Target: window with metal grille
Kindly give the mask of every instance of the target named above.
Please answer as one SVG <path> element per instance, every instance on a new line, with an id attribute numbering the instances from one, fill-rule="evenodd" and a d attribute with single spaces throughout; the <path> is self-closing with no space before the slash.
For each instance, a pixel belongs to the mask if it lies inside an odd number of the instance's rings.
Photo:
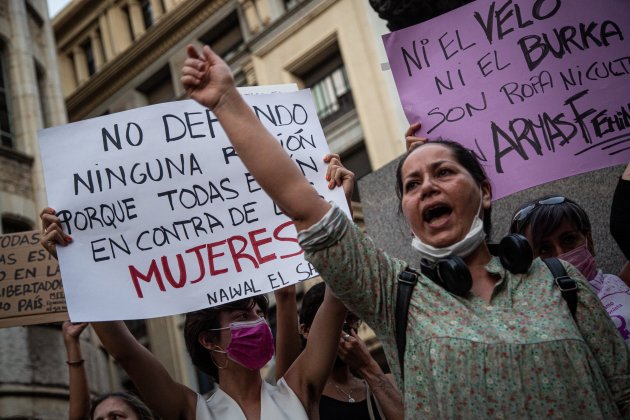
<path id="1" fill-rule="evenodd" d="M 338 49 L 334 52 L 320 61 L 307 72 L 301 75 L 301 77 L 306 87 L 310 87 L 311 89 L 317 112 L 323 126 L 327 125 L 331 120 L 355 108 L 350 86 L 344 64 Z"/>
<path id="2" fill-rule="evenodd" d="M 351 92 L 346 73 L 345 68 L 341 65 L 311 87 L 318 115 L 322 119 L 344 108 L 348 105 L 352 104 Z"/>
<path id="3" fill-rule="evenodd" d="M 81 47 L 85 56 L 87 67 L 88 73 L 90 76 L 96 73 L 96 65 L 95 61 L 94 52 L 91 39 L 87 39 L 84 43 L 81 44 Z"/>

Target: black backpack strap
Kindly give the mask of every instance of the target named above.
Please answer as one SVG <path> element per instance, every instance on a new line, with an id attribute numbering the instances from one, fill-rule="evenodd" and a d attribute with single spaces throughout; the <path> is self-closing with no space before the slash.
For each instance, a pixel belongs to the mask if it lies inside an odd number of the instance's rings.
<path id="1" fill-rule="evenodd" d="M 548 267 L 554 277 L 554 281 L 556 285 L 561 292 L 562 296 L 566 302 L 569 309 L 574 319 L 575 317 L 577 306 L 577 291 L 578 289 L 577 282 L 569 276 L 561 262 L 556 258 L 548 258 L 543 260 Z"/>
<path id="2" fill-rule="evenodd" d="M 419 273 L 407 266 L 398 276 L 398 286 L 395 313 L 395 332 L 401 377 L 404 381 L 404 357 L 406 345 L 406 331 L 408 319 L 408 310 L 413 290 L 418 280 Z"/>

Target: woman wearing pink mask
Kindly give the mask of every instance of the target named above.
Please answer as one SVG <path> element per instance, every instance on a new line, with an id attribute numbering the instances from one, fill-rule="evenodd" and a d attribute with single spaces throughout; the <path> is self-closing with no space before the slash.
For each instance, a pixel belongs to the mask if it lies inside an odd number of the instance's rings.
<path id="1" fill-rule="evenodd" d="M 260 370 L 274 355 L 273 337 L 266 320 L 268 305 L 267 296 L 261 295 L 187 314 L 184 330 L 186 345 L 195 366 L 213 377 L 220 387 L 206 402 L 193 390 L 175 381 L 156 357 L 137 341 L 122 321 L 96 322 L 91 324 L 106 349 L 127 373 L 147 405 L 162 419 L 179 419 L 202 420 L 216 419 L 237 420 L 253 419 L 269 420 L 318 418 L 319 400 L 336 357 L 339 338 L 347 309 L 327 290 L 321 309 L 316 315 L 310 334 L 314 339 L 291 365 L 275 387 L 263 381 Z M 45 208 L 40 215 L 44 230 L 41 243 L 56 258 L 56 245 L 66 246 L 73 240 L 63 232 L 53 209 Z"/>
<path id="2" fill-rule="evenodd" d="M 534 257 L 545 258 L 554 257 L 564 260 L 572 264 L 582 273 L 598 296 L 629 348 L 630 346 L 630 273 L 625 269 L 618 275 L 606 274 L 596 268 L 594 246 L 591 233 L 591 223 L 584 209 L 572 200 L 563 196 L 544 196 L 526 203 L 514 214 L 509 233 L 517 233 L 525 235 L 533 248 Z"/>

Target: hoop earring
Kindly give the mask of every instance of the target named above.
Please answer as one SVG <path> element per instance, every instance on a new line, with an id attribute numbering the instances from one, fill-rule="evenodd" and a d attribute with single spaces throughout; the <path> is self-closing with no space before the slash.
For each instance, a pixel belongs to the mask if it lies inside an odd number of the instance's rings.
<path id="1" fill-rule="evenodd" d="M 228 357 L 226 355 L 225 364 L 222 366 L 216 362 L 213 352 L 217 352 L 225 354 L 227 354 L 227 352 L 222 350 L 212 349 L 211 348 L 211 352 L 210 356 L 212 361 L 218 369 L 224 369 L 228 367 L 229 361 Z"/>

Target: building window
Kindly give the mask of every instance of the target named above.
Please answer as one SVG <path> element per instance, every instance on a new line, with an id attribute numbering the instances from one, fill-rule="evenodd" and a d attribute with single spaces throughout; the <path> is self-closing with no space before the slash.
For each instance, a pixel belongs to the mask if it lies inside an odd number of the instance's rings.
<path id="1" fill-rule="evenodd" d="M 37 80 L 37 86 L 39 101 L 41 116 L 41 123 L 43 128 L 50 126 L 49 115 L 49 100 L 48 93 L 46 88 L 47 80 L 47 73 L 39 63 L 35 60 L 34 64 Z"/>
<path id="2" fill-rule="evenodd" d="M 317 112 L 323 126 L 327 125 L 331 120 L 355 108 L 352 96 L 351 89 L 342 59 L 338 51 L 336 53 L 319 62 L 322 64 L 314 66 L 312 70 L 304 74 L 302 78 L 306 86 L 311 88 Z"/>
<path id="3" fill-rule="evenodd" d="M 0 44 L 0 144 L 5 147 L 12 148 L 14 147 L 14 135 L 12 131 L 9 104 L 9 99 L 8 84 L 6 70 L 6 65 L 4 53 L 4 50 Z"/>
<path id="4" fill-rule="evenodd" d="M 235 11 L 216 25 L 208 32 L 199 38 L 202 44 L 208 45 L 220 56 L 227 61 L 231 58 L 244 47 L 244 38 L 241 30 L 240 23 L 237 12 Z"/>
<path id="5" fill-rule="evenodd" d="M 81 47 L 85 56 L 88 73 L 90 76 L 96 73 L 96 67 L 93 47 L 92 44 L 91 39 L 87 39 L 81 46 Z"/>
<path id="6" fill-rule="evenodd" d="M 357 180 L 372 171 L 371 166 L 356 112 L 350 84 L 337 43 L 326 47 L 327 54 L 319 56 L 311 60 L 302 68 L 294 72 L 303 82 L 305 86 L 310 88 L 319 119 L 330 144 L 336 144 L 336 152 L 340 154 L 343 164 L 354 173 Z M 352 201 L 360 201 L 358 189 L 355 185 Z"/>
<path id="7" fill-rule="evenodd" d="M 353 103 L 350 88 L 345 70 L 343 64 L 312 86 L 313 95 L 319 118 L 323 119 L 339 111 L 343 108 L 353 108 Z"/>
<path id="8" fill-rule="evenodd" d="M 141 3 L 142 14 L 145 28 L 147 29 L 153 25 L 154 23 L 154 16 L 150 0 L 142 0 Z"/>
<path id="9" fill-rule="evenodd" d="M 148 104 L 154 104 L 167 102 L 175 99 L 175 94 L 173 86 L 172 76 L 168 65 L 166 65 L 151 76 L 142 84 L 136 89 L 145 95 Z"/>
<path id="10" fill-rule="evenodd" d="M 31 224 L 17 217 L 3 216 L 2 219 L 2 233 L 5 234 L 15 233 L 27 231 L 31 230 L 32 228 Z"/>

